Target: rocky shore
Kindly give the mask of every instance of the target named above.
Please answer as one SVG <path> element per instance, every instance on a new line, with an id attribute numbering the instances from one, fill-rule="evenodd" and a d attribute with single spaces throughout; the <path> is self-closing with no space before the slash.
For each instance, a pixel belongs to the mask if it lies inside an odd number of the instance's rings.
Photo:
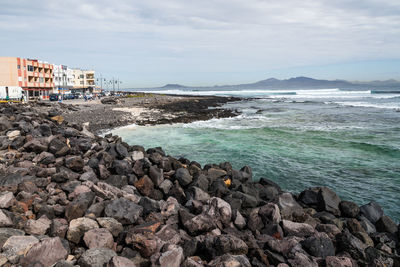
<path id="1" fill-rule="evenodd" d="M 72 106 L 67 103 L 75 103 L 66 101 L 68 108 L 61 109 L 67 122 L 81 124 L 89 121 L 89 130 L 95 133 L 99 133 L 102 131 L 132 124 L 143 125 L 149 125 L 179 123 L 187 123 L 200 120 L 208 120 L 214 118 L 220 118 L 236 116 L 238 113 L 231 110 L 221 108 L 220 106 L 226 103 L 242 100 L 240 98 L 230 97 L 206 96 L 182 96 L 137 93 L 130 95 L 133 97 L 111 97 L 102 99 L 98 101 L 81 102 Z"/>
<path id="2" fill-rule="evenodd" d="M 250 166 L 236 170 L 227 162 L 202 166 L 188 159 L 168 156 L 161 148 L 144 148 L 139 145 L 130 146 L 117 136 L 100 137 L 93 134 L 83 125 L 64 120 L 61 110 L 51 106 L 23 105 L 0 105 L 0 266 L 177 266 L 193 267 L 200 266 L 323 266 L 330 267 L 371 266 L 400 266 L 399 226 L 384 214 L 378 203 L 372 202 L 361 206 L 341 199 L 331 189 L 324 187 L 309 188 L 297 195 L 283 191 L 278 184 L 264 177 L 254 183 Z"/>

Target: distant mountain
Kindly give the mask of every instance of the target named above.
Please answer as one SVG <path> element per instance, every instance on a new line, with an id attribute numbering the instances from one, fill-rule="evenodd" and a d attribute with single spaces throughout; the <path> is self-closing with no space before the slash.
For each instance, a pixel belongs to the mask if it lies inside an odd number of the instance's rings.
<path id="1" fill-rule="evenodd" d="M 217 85 L 208 87 L 188 86 L 177 84 L 168 84 L 162 87 L 154 88 L 146 88 L 146 90 L 165 90 L 169 89 L 192 90 L 233 90 L 256 89 L 267 89 L 271 90 L 278 89 L 323 89 L 336 88 L 354 90 L 372 90 L 370 89 L 379 90 L 385 89 L 392 90 L 400 90 L 400 81 L 394 80 L 376 81 L 364 82 L 356 81 L 352 82 L 343 80 L 323 80 L 306 77 L 294 77 L 296 78 L 284 79 L 282 80 L 274 78 L 265 79 L 254 83 L 233 85 Z"/>
<path id="2" fill-rule="evenodd" d="M 162 87 L 160 88 L 168 89 L 172 89 L 183 88 L 187 88 L 187 86 L 176 84 L 167 84 Z"/>

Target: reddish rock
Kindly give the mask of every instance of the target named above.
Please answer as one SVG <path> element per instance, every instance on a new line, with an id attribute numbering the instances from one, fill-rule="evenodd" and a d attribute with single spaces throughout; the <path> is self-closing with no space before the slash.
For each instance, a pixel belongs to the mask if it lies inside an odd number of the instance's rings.
<path id="1" fill-rule="evenodd" d="M 154 185 L 151 179 L 147 176 L 143 176 L 143 177 L 134 183 L 134 185 L 142 195 L 146 196 L 150 196 L 152 192 L 154 189 Z"/>
<path id="2" fill-rule="evenodd" d="M 45 235 L 46 233 L 50 228 L 51 224 L 51 220 L 50 220 L 44 215 L 37 220 L 28 220 L 25 226 L 25 231 L 27 234 L 36 235 Z"/>
<path id="3" fill-rule="evenodd" d="M 109 263 L 109 267 L 135 267 L 136 265 L 130 260 L 124 257 L 119 256 L 114 256 L 110 261 Z"/>
<path id="4" fill-rule="evenodd" d="M 325 260 L 326 267 L 354 267 L 350 258 L 345 257 L 327 256 Z"/>

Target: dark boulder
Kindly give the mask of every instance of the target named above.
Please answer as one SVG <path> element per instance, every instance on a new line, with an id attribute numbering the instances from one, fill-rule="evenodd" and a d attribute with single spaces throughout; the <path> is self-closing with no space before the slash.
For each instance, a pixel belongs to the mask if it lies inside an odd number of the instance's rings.
<path id="1" fill-rule="evenodd" d="M 307 205 L 308 206 L 317 206 L 319 199 L 318 198 L 319 188 L 310 188 L 301 192 L 298 199 L 303 203 Z"/>
<path id="2" fill-rule="evenodd" d="M 237 237 L 229 234 L 225 234 L 216 237 L 214 242 L 215 248 L 216 253 L 217 251 L 217 255 L 223 255 L 227 253 L 234 254 L 234 255 L 247 254 L 248 252 L 248 247 L 246 243 L 244 241 Z"/>
<path id="3" fill-rule="evenodd" d="M 335 256 L 335 248 L 332 241 L 327 237 L 319 237 L 313 236 L 307 238 L 301 242 L 302 247 L 311 255 L 315 257 L 325 258 L 328 256 Z"/>
<path id="4" fill-rule="evenodd" d="M 359 214 L 360 210 L 359 206 L 356 203 L 348 201 L 342 201 L 339 206 L 341 211 L 342 216 L 351 218 L 355 218 Z"/>
<path id="5" fill-rule="evenodd" d="M 377 203 L 373 201 L 368 204 L 364 205 L 360 207 L 360 213 L 364 216 L 371 222 L 374 224 L 384 215 L 384 213 L 380 205 Z"/>
<path id="6" fill-rule="evenodd" d="M 340 214 L 339 205 L 341 201 L 340 199 L 335 192 L 330 189 L 326 187 L 321 187 L 318 193 L 318 207 L 319 209 L 327 211 L 337 216 L 341 215 Z"/>
<path id="7" fill-rule="evenodd" d="M 153 181 L 154 185 L 158 187 L 163 181 L 164 179 L 163 174 L 163 170 L 153 165 L 149 169 L 149 176 L 152 181 Z"/>
<path id="8" fill-rule="evenodd" d="M 133 171 L 132 167 L 128 161 L 124 160 L 114 160 L 112 166 L 112 167 L 116 174 L 121 175 L 128 175 L 132 173 L 133 173 Z"/>
<path id="9" fill-rule="evenodd" d="M 79 156 L 68 156 L 70 157 L 66 157 L 65 162 L 65 166 L 73 171 L 80 172 L 82 171 L 84 166 L 84 162 L 82 158 Z"/>
<path id="10" fill-rule="evenodd" d="M 376 223 L 375 225 L 377 230 L 380 232 L 386 232 L 394 234 L 396 233 L 398 229 L 397 229 L 398 227 L 394 221 L 389 217 L 385 215 L 383 215 Z"/>
<path id="11" fill-rule="evenodd" d="M 351 234 L 348 230 L 344 230 L 343 232 L 337 235 L 337 246 L 340 251 L 344 251 L 348 252 L 351 256 L 353 258 L 357 260 L 360 259 L 365 259 L 365 250 L 368 246 L 362 242 L 362 241 Z"/>
<path id="12" fill-rule="evenodd" d="M 146 175 L 144 176 L 134 183 L 134 185 L 141 194 L 145 196 L 150 196 L 152 193 L 154 189 L 154 185 L 151 179 Z"/>
<path id="13" fill-rule="evenodd" d="M 178 181 L 182 187 L 186 187 L 188 185 L 192 182 L 193 178 L 190 174 L 188 170 L 184 168 L 180 168 L 176 170 L 175 177 Z"/>
<path id="14" fill-rule="evenodd" d="M 110 202 L 105 208 L 105 214 L 107 217 L 111 217 L 117 220 L 123 224 L 131 224 L 135 223 L 142 214 L 144 208 L 124 198 L 119 198 Z"/>

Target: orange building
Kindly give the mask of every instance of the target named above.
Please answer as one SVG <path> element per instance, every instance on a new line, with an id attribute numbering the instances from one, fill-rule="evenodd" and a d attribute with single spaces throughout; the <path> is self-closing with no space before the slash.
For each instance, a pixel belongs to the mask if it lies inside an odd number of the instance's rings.
<path id="1" fill-rule="evenodd" d="M 42 62 L 36 59 L 27 59 L 16 57 L 0 57 L 0 86 L 20 86 L 24 91 L 25 95 L 25 99 L 49 99 L 49 92 L 54 88 L 53 75 L 53 65 L 48 63 Z"/>

